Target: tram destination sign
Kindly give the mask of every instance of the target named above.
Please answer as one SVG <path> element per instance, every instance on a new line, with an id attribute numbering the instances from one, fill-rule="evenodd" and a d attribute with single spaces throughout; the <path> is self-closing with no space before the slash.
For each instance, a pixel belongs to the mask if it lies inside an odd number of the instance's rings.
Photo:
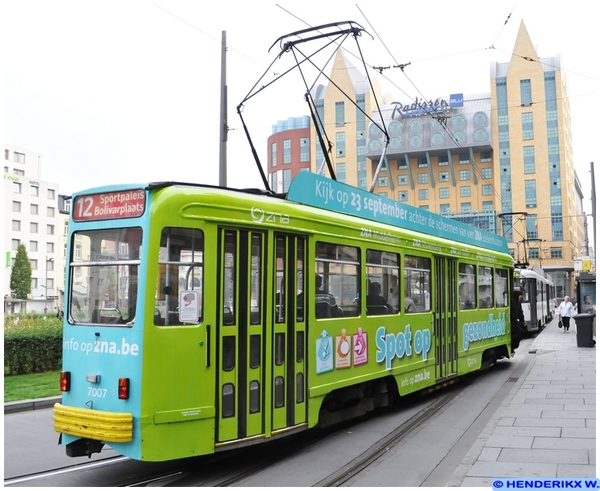
<path id="1" fill-rule="evenodd" d="M 459 222 L 455 220 L 384 197 L 369 192 L 310 172 L 302 172 L 295 177 L 290 186 L 287 197 L 288 200 L 328 210 L 342 213 L 426 234 L 492 250 L 499 252 L 508 253 L 508 245 L 505 238 L 496 234 Z"/>
<path id="2" fill-rule="evenodd" d="M 98 220 L 141 217 L 145 210 L 145 193 L 141 188 L 136 190 L 116 191 L 77 196 L 74 201 L 73 208 L 73 220 L 77 222 Z"/>

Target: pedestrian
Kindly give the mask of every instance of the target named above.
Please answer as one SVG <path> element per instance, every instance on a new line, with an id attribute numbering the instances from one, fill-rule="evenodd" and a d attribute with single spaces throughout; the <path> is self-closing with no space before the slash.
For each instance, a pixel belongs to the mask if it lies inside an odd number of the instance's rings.
<path id="1" fill-rule="evenodd" d="M 570 302 L 569 296 L 565 296 L 564 299 L 558 307 L 560 316 L 559 319 L 563 325 L 564 332 L 568 332 L 570 325 L 570 319 L 573 313 L 574 309 L 574 305 Z"/>
<path id="2" fill-rule="evenodd" d="M 58 308 L 56 317 L 61 320 L 63 319 L 64 315 L 64 310 L 62 306 L 59 306 Z"/>
<path id="3" fill-rule="evenodd" d="M 511 329 L 511 339 L 512 351 L 514 352 L 518 347 L 522 338 L 524 338 L 527 331 L 527 324 L 525 320 L 521 302 L 523 297 L 521 292 L 515 289 L 512 294 L 512 299 L 510 307 Z"/>

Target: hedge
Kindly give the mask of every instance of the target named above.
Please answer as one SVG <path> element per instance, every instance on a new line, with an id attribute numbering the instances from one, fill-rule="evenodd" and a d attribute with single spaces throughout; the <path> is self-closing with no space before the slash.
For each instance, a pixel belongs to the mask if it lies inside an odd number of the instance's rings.
<path id="1" fill-rule="evenodd" d="M 4 343 L 4 375 L 19 375 L 60 370 L 62 363 L 62 321 L 53 316 L 29 314 L 31 315 L 5 316 Z"/>

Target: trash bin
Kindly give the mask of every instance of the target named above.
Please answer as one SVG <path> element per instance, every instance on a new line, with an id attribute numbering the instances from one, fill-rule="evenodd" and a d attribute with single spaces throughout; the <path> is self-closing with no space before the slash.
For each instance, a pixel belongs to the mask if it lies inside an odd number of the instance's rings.
<path id="1" fill-rule="evenodd" d="M 597 343 L 593 338 L 593 327 L 595 315 L 596 314 L 583 313 L 573 316 L 577 326 L 577 347 L 593 347 Z"/>

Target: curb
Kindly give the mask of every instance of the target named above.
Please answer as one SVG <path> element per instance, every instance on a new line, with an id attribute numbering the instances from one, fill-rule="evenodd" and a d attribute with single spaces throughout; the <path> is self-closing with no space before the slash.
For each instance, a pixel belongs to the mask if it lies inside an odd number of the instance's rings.
<path id="1" fill-rule="evenodd" d="M 53 407 L 55 403 L 60 403 L 62 400 L 62 396 L 58 396 L 54 397 L 51 397 L 10 402 L 4 404 L 4 414 L 8 414 L 21 412 L 39 409 L 45 409 Z"/>

